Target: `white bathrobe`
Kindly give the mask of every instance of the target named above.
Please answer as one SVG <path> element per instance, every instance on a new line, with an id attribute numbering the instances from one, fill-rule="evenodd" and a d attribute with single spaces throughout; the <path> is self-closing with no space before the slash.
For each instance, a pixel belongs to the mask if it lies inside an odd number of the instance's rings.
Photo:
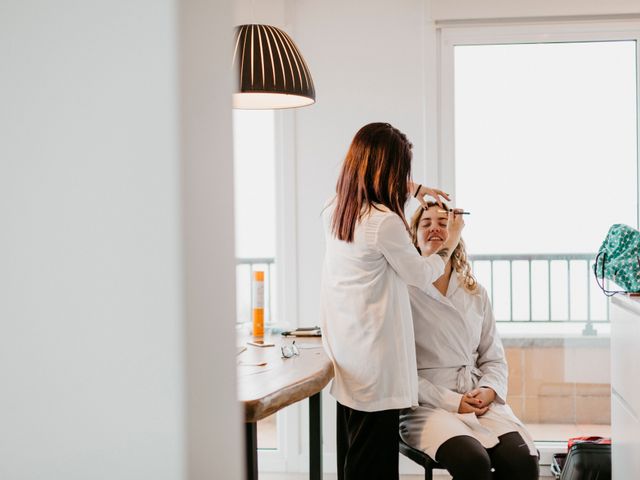
<path id="1" fill-rule="evenodd" d="M 502 344 L 497 331 L 492 309 L 486 290 L 479 284 L 477 293 L 469 294 L 459 283 L 454 271 L 445 297 L 432 285 L 425 291 L 409 287 L 415 335 L 419 383 L 419 407 L 404 410 L 401 414 L 400 433 L 404 441 L 415 448 L 425 452 L 434 460 L 440 445 L 454 436 L 465 435 L 474 437 L 486 448 L 491 448 L 499 442 L 498 437 L 506 433 L 516 431 L 520 433 L 528 445 L 531 455 L 537 455 L 533 439 L 521 422 L 506 403 L 508 370 Z M 491 387 L 497 394 L 487 413 L 479 417 L 472 413 L 464 414 L 457 413 L 462 395 L 475 388 L 484 386 Z"/>

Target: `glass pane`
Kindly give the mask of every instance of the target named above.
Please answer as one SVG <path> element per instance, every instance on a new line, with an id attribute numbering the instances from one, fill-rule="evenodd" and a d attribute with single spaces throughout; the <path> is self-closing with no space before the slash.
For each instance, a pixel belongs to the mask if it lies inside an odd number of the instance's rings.
<path id="1" fill-rule="evenodd" d="M 576 435 L 610 435 L 609 318 L 607 304 L 591 276 L 593 259 L 611 224 L 619 223 L 637 226 L 636 46 L 634 41 L 455 46 L 455 181 L 456 205 L 472 212 L 463 233 L 479 281 L 489 290 L 506 351 L 509 368 L 509 404 L 538 440 L 563 440 Z"/>
<path id="2" fill-rule="evenodd" d="M 275 191 L 276 186 L 275 143 L 275 117 L 273 111 L 257 110 L 233 110 L 235 195 L 235 224 L 236 255 L 238 263 L 236 279 L 237 323 L 250 323 L 252 319 L 252 302 L 251 293 L 252 271 L 265 271 L 265 323 L 271 323 L 276 308 L 275 279 L 276 206 Z"/>
<path id="3" fill-rule="evenodd" d="M 251 110 L 233 110 L 235 201 L 236 235 L 236 256 L 240 258 L 255 257 L 274 257 L 276 233 L 275 182 L 275 120 L 273 111 Z"/>
<path id="4" fill-rule="evenodd" d="M 456 204 L 472 211 L 472 219 L 465 231 L 465 237 L 475 253 L 552 253 L 563 252 L 592 253 L 597 251 L 611 223 L 637 225 L 636 85 L 635 42 L 605 42 L 463 46 L 455 47 L 455 152 Z M 487 235 L 486 226 L 491 224 L 491 234 Z"/>

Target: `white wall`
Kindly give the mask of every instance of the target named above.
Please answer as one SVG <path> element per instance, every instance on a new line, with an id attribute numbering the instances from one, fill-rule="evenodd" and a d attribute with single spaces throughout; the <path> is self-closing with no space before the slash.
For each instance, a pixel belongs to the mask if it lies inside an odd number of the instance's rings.
<path id="1" fill-rule="evenodd" d="M 285 25 L 287 12 L 291 10 L 292 5 L 286 3 L 292 0 L 235 0 L 233 3 L 233 13 L 234 25 L 253 24 L 266 24 L 286 29 Z"/>
<path id="2" fill-rule="evenodd" d="M 311 70 L 317 93 L 317 104 L 296 111 L 295 137 L 298 196 L 297 238 L 298 246 L 300 322 L 310 325 L 319 322 L 319 291 L 323 244 L 320 216 L 323 204 L 335 193 L 335 184 L 342 160 L 356 131 L 369 122 L 381 121 L 388 122 L 405 132 L 414 144 L 414 164 L 420 164 L 425 150 L 425 69 L 423 37 L 423 10 L 421 0 L 405 0 L 394 2 L 383 0 L 368 1 L 364 9 L 362 2 L 345 2 L 338 0 L 321 1 L 296 1 L 293 16 L 293 35 Z"/>
<path id="3" fill-rule="evenodd" d="M 212 421 L 227 429 L 208 436 L 209 447 L 221 449 L 214 455 L 209 450 L 208 471 L 223 474 L 216 478 L 240 478 L 240 425 L 235 395 L 232 345 L 197 352 L 210 367 L 208 383 L 218 382 L 217 397 L 206 414 L 194 407 L 192 395 L 185 396 L 185 381 L 192 393 L 200 378 L 184 374 L 185 304 L 194 321 L 230 322 L 223 334 L 232 332 L 233 291 L 224 285 L 206 284 L 210 297 L 198 304 L 185 291 L 184 279 L 200 281 L 187 269 L 195 259 L 183 260 L 180 179 L 180 126 L 178 84 L 178 3 L 172 0 L 62 2 L 6 0 L 0 3 L 0 228 L 0 479 L 180 479 L 199 470 L 193 454 L 205 447 L 191 427 L 199 415 L 205 431 L 213 432 Z M 200 119 L 215 133 L 207 143 L 194 146 L 213 152 L 212 142 L 216 140 L 220 173 L 206 178 L 220 188 L 226 204 L 231 197 L 231 147 L 228 78 L 214 81 L 198 94 L 201 100 L 212 100 L 209 91 L 217 87 L 222 91 Z M 232 244 L 223 232 L 223 239 L 193 253 L 209 265 L 223 264 L 221 275 L 232 273 Z M 223 32 L 231 26 L 230 1 L 222 1 L 219 16 L 213 11 L 197 12 L 208 20 L 207 30 Z M 211 195 L 188 202 L 187 213 L 202 214 L 202 200 L 212 212 L 219 198 Z M 220 34 L 208 49 L 213 63 L 230 58 Z M 228 227 L 231 223 L 230 214 L 211 215 Z M 219 302 L 221 316 L 214 317 L 213 303 Z M 188 353 L 199 347 L 187 341 Z"/>

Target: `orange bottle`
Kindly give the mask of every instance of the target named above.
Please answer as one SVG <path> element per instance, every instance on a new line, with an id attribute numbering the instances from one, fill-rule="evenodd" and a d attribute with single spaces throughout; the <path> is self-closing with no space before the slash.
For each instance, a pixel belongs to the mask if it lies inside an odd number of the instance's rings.
<path id="1" fill-rule="evenodd" d="M 264 337 L 264 271 L 255 271 L 254 274 L 252 294 L 253 296 L 253 337 Z"/>

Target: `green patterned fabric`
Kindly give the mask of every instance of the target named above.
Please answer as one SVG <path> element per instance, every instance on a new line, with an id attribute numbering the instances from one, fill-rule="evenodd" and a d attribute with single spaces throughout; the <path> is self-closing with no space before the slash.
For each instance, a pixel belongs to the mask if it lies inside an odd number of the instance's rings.
<path id="1" fill-rule="evenodd" d="M 606 278 L 612 281 L 627 292 L 640 292 L 640 262 L 639 258 L 640 246 L 640 231 L 623 224 L 614 224 L 610 229 L 598 253 L 594 267 L 596 278 Z"/>

